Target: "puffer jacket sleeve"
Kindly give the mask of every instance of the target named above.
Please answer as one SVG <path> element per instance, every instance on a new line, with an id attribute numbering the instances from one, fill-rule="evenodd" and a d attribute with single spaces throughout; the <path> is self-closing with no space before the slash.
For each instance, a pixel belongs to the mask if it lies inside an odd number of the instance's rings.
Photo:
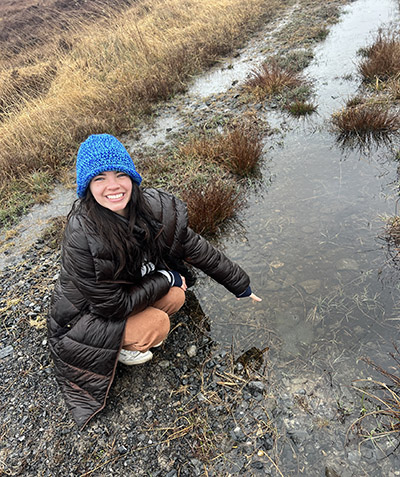
<path id="1" fill-rule="evenodd" d="M 164 232 L 166 241 L 170 247 L 170 254 L 175 258 L 183 259 L 186 262 L 201 270 L 226 288 L 235 295 L 239 295 L 245 291 L 250 283 L 250 279 L 244 270 L 237 264 L 232 261 L 222 252 L 214 247 L 203 237 L 192 230 L 188 225 L 188 217 L 186 204 L 174 196 L 163 191 L 151 189 L 146 192 L 152 200 L 151 205 L 158 219 L 164 226 Z"/>
<path id="2" fill-rule="evenodd" d="M 111 320 L 121 320 L 131 313 L 138 313 L 155 302 L 167 293 L 170 287 L 168 280 L 164 275 L 157 273 L 145 276 L 135 284 L 123 284 L 116 282 L 97 282 L 94 259 L 88 242 L 88 238 L 81 216 L 72 216 L 68 224 L 63 245 L 63 266 L 70 279 L 89 305 L 89 312 L 96 316 Z"/>
<path id="3" fill-rule="evenodd" d="M 244 292 L 250 284 L 250 280 L 247 274 L 239 265 L 232 261 L 222 252 L 214 247 L 203 237 L 187 227 L 186 232 L 186 236 L 183 245 L 186 262 L 200 269 L 208 275 L 226 288 L 232 293 L 238 295 Z"/>

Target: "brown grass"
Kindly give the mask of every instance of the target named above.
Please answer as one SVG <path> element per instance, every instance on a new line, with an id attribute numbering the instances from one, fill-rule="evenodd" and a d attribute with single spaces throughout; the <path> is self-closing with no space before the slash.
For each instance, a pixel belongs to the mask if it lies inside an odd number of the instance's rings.
<path id="1" fill-rule="evenodd" d="M 180 147 L 180 155 L 184 156 L 194 157 L 203 162 L 209 163 L 214 162 L 220 164 L 230 172 L 240 177 L 246 177 L 252 175 L 258 171 L 259 163 L 262 153 L 262 144 L 256 128 L 242 125 L 236 125 L 232 129 L 228 129 L 222 134 L 205 135 L 200 137 L 193 138 Z"/>
<path id="2" fill-rule="evenodd" d="M 108 14 L 107 21 L 83 28 L 79 38 L 75 38 L 72 46 L 59 51 L 56 73 L 47 91 L 32 100 L 24 99 L 22 108 L 18 99 L 16 108 L 8 101 L 6 105 L 7 111 L 11 111 L 0 125 L 0 167 L 3 173 L 16 178 L 29 176 L 34 170 L 45 170 L 52 176 L 57 176 L 60 169 L 71 165 L 79 143 L 90 133 L 107 132 L 115 134 L 131 129 L 156 101 L 167 98 L 184 87 L 190 77 L 204 67 L 243 42 L 244 35 L 265 21 L 265 15 L 271 18 L 284 6 L 277 0 L 265 3 L 254 0 L 246 0 L 239 3 L 232 0 L 208 0 L 201 2 L 194 0 L 149 0 L 145 2 L 136 2 L 122 14 Z M 0 186 L 7 197 L 7 184 L 4 174 L 0 177 Z M 3 211 L 7 211 L 7 200 L 2 197 L 0 206 Z"/>
<path id="3" fill-rule="evenodd" d="M 298 72 L 281 67 L 276 61 L 272 60 L 268 63 L 264 63 L 259 69 L 253 71 L 253 75 L 246 83 L 246 87 L 250 89 L 258 98 L 269 98 L 281 94 L 287 90 L 293 89 L 299 87 L 304 84 L 304 80 Z"/>
<path id="4" fill-rule="evenodd" d="M 332 115 L 332 123 L 335 129 L 339 134 L 338 141 L 344 141 L 354 139 L 358 139 L 363 143 L 367 144 L 374 140 L 378 142 L 383 141 L 390 141 L 390 134 L 397 134 L 400 129 L 400 120 L 399 115 L 382 105 L 378 104 L 372 104 L 362 103 L 355 106 L 348 107 Z"/>
<path id="5" fill-rule="evenodd" d="M 398 436 L 400 431 L 400 355 L 398 347 L 394 344 L 395 352 L 390 354 L 396 365 L 389 371 L 376 364 L 369 358 L 362 358 L 366 363 L 372 367 L 388 380 L 388 382 L 384 382 L 368 379 L 357 380 L 356 382 L 365 384 L 363 388 L 353 385 L 373 407 L 372 409 L 367 409 L 363 405 L 362 415 L 351 425 L 350 430 L 356 430 L 362 437 L 376 440 L 391 436 Z"/>
<path id="6" fill-rule="evenodd" d="M 386 241 L 388 247 L 388 251 L 392 259 L 396 263 L 398 263 L 400 259 L 400 217 L 397 215 L 387 218 L 385 229 L 383 234 L 382 239 Z"/>
<path id="7" fill-rule="evenodd" d="M 219 233 L 223 224 L 229 219 L 234 217 L 240 205 L 240 193 L 238 187 L 234 182 L 220 178 L 216 178 L 208 183 L 200 185 L 200 184 L 190 187 L 182 193 L 183 198 L 187 204 L 189 219 L 189 225 L 196 232 L 206 236 L 215 235 Z"/>
<path id="8" fill-rule="evenodd" d="M 380 80 L 385 81 L 400 74 L 400 34 L 397 32 L 386 32 L 381 30 L 378 34 L 374 42 L 369 48 L 365 49 L 366 58 L 359 63 L 359 70 L 364 79 L 368 81 L 376 81 L 377 77 Z"/>

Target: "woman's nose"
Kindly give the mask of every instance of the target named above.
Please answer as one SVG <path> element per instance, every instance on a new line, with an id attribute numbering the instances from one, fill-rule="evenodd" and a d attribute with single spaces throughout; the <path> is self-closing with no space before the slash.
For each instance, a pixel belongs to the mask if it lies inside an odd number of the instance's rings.
<path id="1" fill-rule="evenodd" d="M 118 181 L 113 177 L 109 177 L 107 181 L 107 187 L 113 189 L 118 188 L 119 186 Z"/>

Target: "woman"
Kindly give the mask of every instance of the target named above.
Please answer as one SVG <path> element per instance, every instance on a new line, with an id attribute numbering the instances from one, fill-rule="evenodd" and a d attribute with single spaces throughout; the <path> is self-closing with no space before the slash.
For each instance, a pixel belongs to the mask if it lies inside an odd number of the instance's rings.
<path id="1" fill-rule="evenodd" d="M 77 193 L 80 200 L 75 203 L 69 215 L 63 243 L 61 272 L 53 296 L 48 322 L 49 347 L 54 361 L 56 376 L 66 400 L 67 405 L 78 425 L 83 428 L 89 420 L 104 407 L 118 361 L 128 365 L 140 364 L 152 359 L 151 348 L 159 346 L 169 333 L 169 317 L 184 304 L 186 288 L 195 282 L 185 262 L 200 269 L 223 285 L 238 298 L 247 297 L 260 301 L 251 291 L 247 274 L 187 226 L 187 209 L 180 200 L 160 190 L 140 188 L 141 178 L 124 146 L 113 136 L 107 134 L 91 135 L 80 147 L 77 156 Z"/>

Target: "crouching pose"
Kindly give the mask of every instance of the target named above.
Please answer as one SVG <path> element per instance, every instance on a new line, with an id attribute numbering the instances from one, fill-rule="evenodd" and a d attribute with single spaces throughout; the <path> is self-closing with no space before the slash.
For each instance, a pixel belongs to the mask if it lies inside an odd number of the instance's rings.
<path id="1" fill-rule="evenodd" d="M 124 146 L 113 136 L 107 134 L 91 135 L 80 147 L 77 156 L 77 194 L 80 199 L 74 205 L 69 215 L 62 248 L 62 262 L 60 274 L 53 296 L 48 322 L 48 342 L 54 363 L 56 376 L 72 416 L 80 427 L 84 427 L 89 420 L 104 407 L 118 361 L 128 366 L 143 363 L 152 359 L 152 348 L 159 346 L 167 337 L 170 327 L 169 317 L 184 304 L 186 288 L 194 283 L 194 278 L 186 264 L 197 267 L 224 286 L 238 298 L 247 297 L 260 301 L 251 291 L 248 276 L 241 268 L 188 227 L 186 206 L 179 199 L 161 190 L 140 188 L 141 178 Z"/>

